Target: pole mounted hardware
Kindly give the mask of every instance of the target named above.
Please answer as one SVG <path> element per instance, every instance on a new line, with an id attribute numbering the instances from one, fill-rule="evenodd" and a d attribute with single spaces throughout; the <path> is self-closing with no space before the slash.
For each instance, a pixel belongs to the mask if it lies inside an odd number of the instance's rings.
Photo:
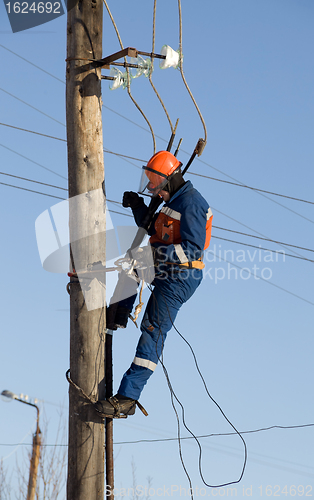
<path id="1" fill-rule="evenodd" d="M 125 67 L 136 67 L 138 66 L 133 64 L 127 63 L 116 63 L 116 61 L 124 57 L 129 57 L 136 58 L 140 55 L 149 56 L 147 57 L 153 58 L 166 59 L 166 55 L 156 54 L 151 52 L 147 52 L 139 51 L 136 48 L 128 47 L 124 49 L 97 61 L 93 61 L 91 64 L 92 66 L 97 68 L 101 67 L 105 69 L 110 69 L 110 65 L 114 64 L 118 65 L 122 65 Z"/>
<path id="2" fill-rule="evenodd" d="M 142 74 L 149 76 L 152 70 L 152 63 L 155 58 L 160 60 L 160 68 L 165 69 L 171 67 L 178 68 L 180 64 L 181 58 L 179 51 L 175 51 L 167 45 L 164 45 L 161 50 L 161 54 L 137 50 L 136 48 L 130 47 L 125 48 L 102 59 L 69 57 L 65 60 L 68 62 L 73 61 L 88 61 L 85 65 L 78 67 L 77 71 L 81 73 L 86 71 L 90 71 L 94 69 L 110 69 L 111 65 L 129 68 L 134 71 L 136 69 L 135 74 L 131 74 L 131 78 L 136 78 Z M 111 91 L 120 86 L 127 87 L 124 83 L 125 77 L 117 68 L 113 68 L 111 70 L 115 69 L 117 74 L 110 74 L 110 76 L 101 76 L 102 79 L 113 80 L 121 80 L 118 85 L 111 87 Z M 131 58 L 131 62 L 126 62 L 126 57 Z M 147 56 L 149 59 L 144 60 L 141 56 Z M 120 58 L 124 58 L 124 62 L 118 62 Z"/>

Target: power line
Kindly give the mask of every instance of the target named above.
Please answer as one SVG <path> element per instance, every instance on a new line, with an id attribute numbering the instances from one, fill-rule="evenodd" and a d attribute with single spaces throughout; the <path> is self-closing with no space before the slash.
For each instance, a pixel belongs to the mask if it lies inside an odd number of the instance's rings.
<path id="1" fill-rule="evenodd" d="M 236 179 L 217 168 L 211 165 L 205 161 L 199 158 L 195 159 L 207 166 L 237 182 L 229 182 L 230 184 L 252 190 L 257 192 L 270 194 L 293 200 L 311 204 L 314 204 L 314 202 L 277 193 L 264 190 L 258 188 L 254 188 L 242 183 Z M 141 126 L 123 115 L 119 113 L 107 106 L 103 106 L 113 113 L 128 121 L 134 125 L 148 132 L 149 132 L 146 128 Z M 225 183 L 229 183 L 226 180 L 213 178 L 209 176 L 198 174 L 194 172 L 188 171 L 189 174 L 195 175 Z M 284 208 L 309 221 L 314 222 L 310 219 L 308 219 L 297 212 L 293 211 L 287 207 L 278 203 L 277 203 Z M 166 139 L 156 135 L 157 138 L 167 142 Z M 186 154 L 190 154 L 189 153 L 181 148 L 181 151 Z M 272 198 L 264 197 L 275 203 L 276 203 Z"/>
<path id="2" fill-rule="evenodd" d="M 114 154 L 112 155 L 118 156 L 124 158 L 132 159 L 138 161 L 139 161 L 145 164 L 147 163 L 147 160 L 140 159 L 126 155 L 117 153 L 107 149 L 104 149 L 104 152 L 107 153 Z M 133 165 L 135 166 L 138 168 L 140 168 L 136 166 L 137 165 Z"/>
<path id="3" fill-rule="evenodd" d="M 6 186 L 22 190 L 38 194 L 62 200 L 66 200 L 65 199 L 54 195 L 49 195 L 51 194 L 44 193 L 29 189 L 20 187 L 5 183 L 1 182 L 0 183 L 0 184 Z"/>
<path id="4" fill-rule="evenodd" d="M 254 275 L 256 279 L 260 279 L 268 284 L 285 292 L 309 304 L 314 306 L 314 302 L 312 302 L 288 290 L 268 280 L 267 279 L 252 273 L 249 268 L 243 268 L 233 262 L 228 261 L 228 260 L 221 256 L 219 256 L 214 253 L 212 254 L 219 259 L 223 260 L 225 262 L 230 264 L 239 269 L 243 271 L 243 270 L 250 274 L 250 275 Z"/>
<path id="5" fill-rule="evenodd" d="M 233 230 L 213 225 L 213 228 L 245 236 L 250 237 L 264 241 L 266 241 L 274 243 L 285 246 L 292 247 L 298 249 L 307 251 L 314 252 L 314 249 L 310 249 L 308 248 L 302 247 L 292 244 L 284 243 L 279 241 L 264 237 L 261 237 L 254 235 Z M 258 249 L 274 252 L 279 252 L 274 250 L 266 249 L 260 247 L 254 246 L 254 248 L 260 248 Z M 121 202 L 111 200 L 107 200 L 116 203 L 120 205 L 121 205 Z M 242 244 L 241 242 L 237 242 L 232 240 L 229 240 L 225 239 L 226 241 L 230 241 L 236 243 Z M 287 256 L 295 257 L 294 255 L 284 254 Z M 212 236 L 218 239 L 224 239 L 216 236 Z M 304 257 L 304 261 L 305 260 L 308 260 L 312 262 L 311 260 Z M 298 255 L 298 258 L 303 258 L 303 257 Z M 247 246 L 253 246 L 248 244 L 247 244 Z M 245 242 L 244 245 L 246 245 Z"/>
<path id="6" fill-rule="evenodd" d="M 314 202 L 290 196 L 277 193 L 246 185 L 239 183 L 229 181 L 208 176 L 188 171 L 189 174 L 216 181 L 244 188 L 269 194 L 297 201 L 314 205 Z"/>
<path id="7" fill-rule="evenodd" d="M 250 434 L 262 432 L 266 432 L 274 429 L 289 430 L 304 428 L 314 427 L 314 422 L 309 424 L 305 424 L 288 426 L 275 425 L 251 430 L 239 431 L 239 434 Z M 148 443 L 169 442 L 174 442 L 178 441 L 178 437 L 174 437 L 172 438 L 144 439 L 139 440 L 125 441 L 120 441 L 114 442 L 115 445 L 138 444 Z M 195 436 L 199 439 L 202 439 L 214 437 L 222 437 L 236 435 L 236 432 L 230 432 L 226 433 L 214 433 Z M 31 446 L 31 443 L 20 443 L 16 444 L 8 443 L 0 443 L 0 446 L 17 446 L 21 444 L 25 446 Z M 44 444 L 41 446 L 48 447 L 67 447 L 69 444 Z M 195 438 L 190 436 L 180 437 L 181 440 L 190 440 Z"/>
<path id="8" fill-rule="evenodd" d="M 8 176 L 22 180 L 35 183 L 46 186 L 61 190 L 68 191 L 67 188 L 65 188 L 49 184 L 34 180 L 22 177 L 7 173 L 1 172 L 0 171 L 0 175 L 4 175 Z"/>
<path id="9" fill-rule="evenodd" d="M 183 82 L 185 86 L 196 109 L 202 124 L 204 131 L 204 147 L 206 146 L 207 140 L 207 131 L 205 121 L 200 110 L 192 93 L 187 83 L 183 70 L 183 65 L 182 42 L 182 19 L 181 4 L 181 0 L 178 0 L 179 27 L 179 45 L 180 57 L 179 68 L 182 79 Z"/>
<path id="10" fill-rule="evenodd" d="M 239 431 L 239 434 L 246 434 L 262 432 L 267 431 L 274 429 L 293 429 L 300 428 L 313 427 L 314 423 L 309 424 L 305 424 L 292 426 L 285 426 L 275 425 L 267 427 L 250 430 L 244 431 Z M 174 438 L 166 438 L 152 439 L 148 439 L 129 441 L 115 442 L 114 444 L 118 445 L 127 444 L 150 443 L 159 442 L 176 441 L 179 439 L 176 437 Z M 235 432 L 229 432 L 227 433 L 215 433 L 196 436 L 199 439 L 203 438 L 218 437 L 236 435 L 238 434 Z M 191 435 L 186 437 L 181 437 L 180 440 L 187 440 L 194 439 Z"/>
<path id="11" fill-rule="evenodd" d="M 265 190 L 258 188 L 239 183 L 216 178 L 190 171 L 189 170 L 188 174 L 193 175 L 211 180 L 218 182 L 229 184 L 238 187 L 240 187 L 269 194 L 280 197 L 309 204 L 314 204 L 314 202 L 300 198 L 298 198 L 283 194 Z M 68 140 L 52 136 L 27 129 L 18 127 L 8 124 L 0 123 L 0 125 L 27 132 L 35 134 L 41 136 L 64 142 Z M 104 152 L 110 154 L 123 158 L 131 159 L 146 164 L 147 160 L 134 157 L 115 152 L 104 148 Z M 133 125 L 139 126 L 139 125 L 120 114 L 111 109 L 111 108 L 106 107 L 111 111 L 121 117 L 130 121 Z M 212 168 L 215 168 L 210 165 L 205 162 L 204 163 Z M 137 166 L 130 162 L 133 166 L 137 167 Z M 162 138 L 156 135 L 159 139 L 163 139 Z M 148 130 L 143 127 L 140 127 L 146 130 Z"/>
<path id="12" fill-rule="evenodd" d="M 174 129 L 169 114 L 163 101 L 154 84 L 152 80 L 153 66 L 154 62 L 154 58 L 153 54 L 155 53 L 155 42 L 156 20 L 156 14 L 157 0 L 154 0 L 153 13 L 153 17 L 152 38 L 152 43 L 151 62 L 151 66 L 150 66 L 148 78 L 152 88 L 156 95 L 166 115 L 171 131 L 172 135 L 174 133 Z"/>
<path id="13" fill-rule="evenodd" d="M 307 251 L 314 252 L 314 250 L 312 249 L 307 248 L 285 243 L 267 238 L 265 238 L 258 236 L 229 229 L 216 226 L 211 226 L 216 229 L 217 229 L 234 233 L 253 238 L 274 243 L 281 245 L 293 247 L 298 249 Z"/>
<path id="14" fill-rule="evenodd" d="M 14 98 L 19 101 L 33 109 L 37 111 L 43 115 L 51 119 L 61 125 L 65 127 L 65 125 L 61 122 L 59 121 L 35 107 L 30 104 L 7 91 L 1 88 L 0 89 L 0 90 Z"/>
<path id="15" fill-rule="evenodd" d="M 228 215 L 220 211 L 212 206 L 211 208 L 214 208 L 214 210 L 224 216 L 233 221 L 250 230 L 263 237 L 263 238 L 267 238 L 265 235 L 259 232 L 247 225 Z M 291 251 L 295 254 L 300 256 L 301 258 L 302 256 L 292 249 L 288 249 Z M 286 249 L 285 245 L 278 243 L 281 246 Z"/>
<path id="16" fill-rule="evenodd" d="M 65 201 L 68 198 L 64 198 L 33 190 L 28 189 L 1 182 L 0 181 L 0 185 L 2 185 L 22 190 L 38 194 Z M 273 253 L 278 253 L 278 251 L 269 249 L 263 248 L 259 246 L 251 245 L 246 243 L 215 236 L 214 235 L 211 237 L 218 239 L 238 244 L 242 246 L 246 246 L 255 248 L 261 250 L 265 251 L 269 251 Z M 311 262 L 314 262 L 314 260 L 308 259 L 304 257 L 287 254 L 283 254 L 288 257 L 292 257 Z M 110 209 L 110 212 L 113 213 L 133 218 L 132 215 L 116 211 Z M 48 186 L 56 188 L 56 186 L 54 186 L 39 182 L 19 177 L 18 178 L 32 182 L 34 182 Z M 303 300 L 312 304 L 312 303 L 278 286 L 280 288 L 288 293 L 290 293 Z M 108 202 L 115 203 L 120 203 L 115 201 L 107 199 Z M 6 175 L 11 175 L 9 174 L 3 174 Z M 57 188 L 60 189 L 65 189 L 63 188 Z M 12 177 L 17 177 L 16 175 Z M 235 266 L 240 268 L 240 266 Z"/>
<path id="17" fill-rule="evenodd" d="M 64 198 L 33 190 L 17 186 L 1 182 L 0 181 L 0 185 L 5 185 L 3 186 L 11 187 L 17 189 L 23 190 L 29 192 L 46 196 L 64 201 L 68 199 L 66 198 Z M 118 212 L 110 209 L 110 212 L 125 216 L 132 217 L 132 215 L 121 212 Z M 106 199 L 106 201 L 113 203 L 117 203 L 119 202 L 111 201 L 113 200 Z M 33 182 L 37 182 L 35 181 L 30 181 Z"/>
<path id="18" fill-rule="evenodd" d="M 265 193 L 286 198 L 305 203 L 314 204 L 314 202 L 281 194 L 247 186 L 236 179 L 199 158 L 197 160 L 215 170 L 230 178 L 238 182 L 234 182 L 226 181 L 221 179 L 217 179 L 192 172 L 188 172 L 191 174 L 201 176 L 207 178 L 220 182 L 229 183 L 237 186 L 242 187 L 256 191 L 256 192 Z M 150 131 L 123 115 L 119 113 L 107 106 L 103 105 L 103 107 L 107 109 L 138 127 L 150 133 Z M 12 51 L 11 52 L 16 56 L 21 58 L 38 69 L 65 84 L 66 83 L 35 64 Z M 13 95 L 9 93 L 2 89 L 0 89 L 24 103 L 32 107 L 32 106 Z M 311 220 L 304 217 L 296 212 L 292 211 L 294 213 L 302 217 L 311 222 Z M 155 134 L 157 138 L 167 142 L 165 139 Z M 279 204 L 279 205 L 288 210 L 291 210 L 283 205 Z M 186 154 L 190 154 L 182 149 L 180 150 Z M 1 46 L 7 50 L 10 50 L 2 45 Z M 116 155 L 123 156 L 116 153 L 111 153 Z M 136 160 L 141 161 L 135 158 L 132 158 Z M 42 113 L 39 109 L 38 111 Z M 50 117 L 54 120 L 54 118 Z M 274 202 L 274 200 L 270 200 Z"/>
<path id="19" fill-rule="evenodd" d="M 40 167 L 66 180 L 67 180 L 67 178 L 58 173 L 53 170 L 46 167 L 20 153 L 2 144 L 0 144 L 0 146 L 10 151 L 23 158 Z"/>
<path id="20" fill-rule="evenodd" d="M 67 140 L 53 136 L 41 133 L 27 129 L 7 124 L 3 123 L 0 123 L 0 125 L 12 128 L 18 130 L 34 134 L 36 135 L 45 137 L 64 142 L 67 142 Z M 106 153 L 115 155 L 120 157 L 134 160 L 139 161 L 146 164 L 148 160 L 145 160 L 122 154 L 114 152 L 104 148 L 104 152 Z M 131 162 L 129 162 L 137 168 L 139 168 Z"/>
<path id="21" fill-rule="evenodd" d="M 0 123 L 0 125 L 8 127 L 22 131 L 45 137 L 64 142 L 68 142 L 67 141 L 66 139 L 62 139 L 57 137 L 41 133 L 27 129 L 11 125 L 3 123 Z"/>
<path id="22" fill-rule="evenodd" d="M 258 191 L 256 191 L 257 193 L 282 207 L 308 221 L 312 223 L 314 223 L 312 220 L 305 217 L 297 212 L 296 212 L 285 206 L 266 196 Z M 220 171 L 220 170 L 213 167 L 205 162 L 201 160 L 198 161 L 200 161 L 215 169 L 215 170 Z M 234 180 L 237 180 L 227 174 L 223 173 L 225 172 L 220 172 L 222 173 L 228 177 Z M 20 99 L 15 96 L 14 96 L 6 91 L 3 92 L 5 92 L 21 101 Z M 23 101 L 25 104 L 29 104 L 27 103 L 26 103 Z M 47 115 L 44 113 L 46 116 L 50 116 L 48 115 Z M 258 233 L 259 234 L 257 231 L 253 230 L 254 231 Z M 54 120 L 51 116 L 50 118 L 51 118 Z M 29 105 L 32 107 L 34 106 Z M 64 126 L 66 125 L 61 124 Z M 0 89 L 0 90 L 4 90 L 2 89 Z M 39 112 L 41 111 L 39 110 L 38 110 Z M 33 108 L 36 109 L 38 108 Z M 124 160 L 127 161 L 129 160 Z"/>
<path id="23" fill-rule="evenodd" d="M 278 251 L 265 248 L 264 248 L 260 246 L 253 245 L 246 243 L 233 240 L 225 238 L 212 235 L 212 239 L 213 238 L 221 240 L 226 241 L 244 246 L 255 248 L 260 250 L 267 251 L 274 253 L 278 253 Z M 311 262 L 314 262 L 314 260 L 309 259 L 305 257 L 301 257 L 301 256 L 284 253 L 284 256 L 291 257 Z"/>
<path id="24" fill-rule="evenodd" d="M 289 244 L 266 238 L 260 237 L 246 233 L 241 232 L 212 225 L 213 228 L 249 237 L 255 238 L 257 239 L 291 247 L 307 251 L 314 252 L 313 249 L 306 248 L 291 244 Z M 0 172 L 0 175 L 5 175 L 16 178 L 26 181 L 35 183 L 58 189 L 66 191 L 68 189 L 57 186 L 26 178 L 2 172 Z M 220 239 L 226 241 L 239 244 L 244 246 L 248 246 L 259 249 L 265 251 L 269 251 L 275 253 L 279 251 L 270 249 L 260 247 L 260 246 L 251 245 L 246 243 L 228 239 L 216 236 L 211 236 L 216 239 Z M 283 255 L 309 261 L 314 262 L 313 260 L 300 256 L 288 254 Z M 118 212 L 110 210 L 111 212 L 130 217 L 134 217 L 128 213 Z M 121 202 L 120 202 L 106 198 L 106 201 L 116 204 L 121 205 Z M 2 184 L 12 187 L 23 189 L 17 186 L 6 184 Z M 65 200 L 67 198 L 62 198 L 56 197 L 56 198 Z M 37 192 L 35 193 L 44 195 L 46 194 Z"/>
<path id="25" fill-rule="evenodd" d="M 149 128 L 152 136 L 153 144 L 153 151 L 155 154 L 156 150 L 156 146 L 155 135 L 152 126 L 150 122 L 141 108 L 137 102 L 132 95 L 130 87 L 131 78 L 130 76 L 130 72 L 128 67 L 126 67 L 127 81 L 127 91 L 130 98 L 133 103 L 141 114 L 145 120 Z M 112 14 L 109 8 L 108 4 L 106 0 L 103 0 L 109 16 L 111 20 L 118 39 L 121 48 L 123 51 L 124 47 L 118 29 Z M 123 61 L 127 62 L 127 60 L 125 56 Z"/>
<path id="26" fill-rule="evenodd" d="M 21 59 L 45 73 L 51 77 L 57 80 L 62 83 L 66 83 L 65 82 L 47 71 L 40 67 L 35 64 L 27 59 L 14 52 L 1 44 L 0 43 L 0 47 L 10 52 Z"/>

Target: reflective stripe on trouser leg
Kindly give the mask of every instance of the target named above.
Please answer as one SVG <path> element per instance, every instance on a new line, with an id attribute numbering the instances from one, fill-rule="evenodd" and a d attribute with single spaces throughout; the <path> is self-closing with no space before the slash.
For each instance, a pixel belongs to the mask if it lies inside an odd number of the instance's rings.
<path id="1" fill-rule="evenodd" d="M 152 371 L 154 371 L 157 365 L 157 364 L 152 362 L 152 361 L 146 359 L 135 357 L 133 361 L 134 364 L 140 366 L 150 369 Z"/>

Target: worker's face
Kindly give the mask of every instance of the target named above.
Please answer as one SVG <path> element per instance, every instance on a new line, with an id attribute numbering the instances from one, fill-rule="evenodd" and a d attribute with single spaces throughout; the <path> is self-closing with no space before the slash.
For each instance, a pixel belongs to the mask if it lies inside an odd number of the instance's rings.
<path id="1" fill-rule="evenodd" d="M 162 190 L 158 193 L 161 196 L 165 202 L 168 202 L 170 199 L 170 193 L 166 191 Z"/>

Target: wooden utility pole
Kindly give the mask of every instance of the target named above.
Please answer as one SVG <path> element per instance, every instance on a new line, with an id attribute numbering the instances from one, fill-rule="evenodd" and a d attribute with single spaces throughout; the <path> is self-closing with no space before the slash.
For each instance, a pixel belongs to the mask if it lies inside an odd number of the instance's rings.
<path id="1" fill-rule="evenodd" d="M 103 0 L 79 0 L 68 5 L 67 36 L 66 104 L 67 124 L 70 233 L 72 265 L 78 273 L 88 273 L 96 264 L 105 266 L 105 242 L 104 209 L 105 203 L 102 187 L 104 176 L 102 128 L 101 74 L 99 69 L 95 69 L 89 64 L 88 59 L 102 59 L 102 34 Z M 104 500 L 104 429 L 103 420 L 98 416 L 93 407 L 72 384 L 69 390 L 69 435 L 67 500 Z M 88 304 L 86 297 L 90 282 L 87 277 L 85 288 L 80 280 L 70 284 L 70 378 L 78 386 L 93 400 L 105 399 L 104 375 L 105 355 L 104 351 L 105 335 L 105 306 L 92 308 Z M 98 191 L 98 198 L 92 195 Z"/>
<path id="2" fill-rule="evenodd" d="M 113 449 L 113 419 L 107 418 L 105 420 L 105 438 L 106 444 L 105 451 L 106 473 L 106 496 L 107 500 L 114 500 L 114 472 Z M 112 331 L 106 335 L 105 353 L 106 365 L 105 369 L 106 389 L 106 399 L 110 398 L 113 394 L 113 380 L 112 357 Z"/>

